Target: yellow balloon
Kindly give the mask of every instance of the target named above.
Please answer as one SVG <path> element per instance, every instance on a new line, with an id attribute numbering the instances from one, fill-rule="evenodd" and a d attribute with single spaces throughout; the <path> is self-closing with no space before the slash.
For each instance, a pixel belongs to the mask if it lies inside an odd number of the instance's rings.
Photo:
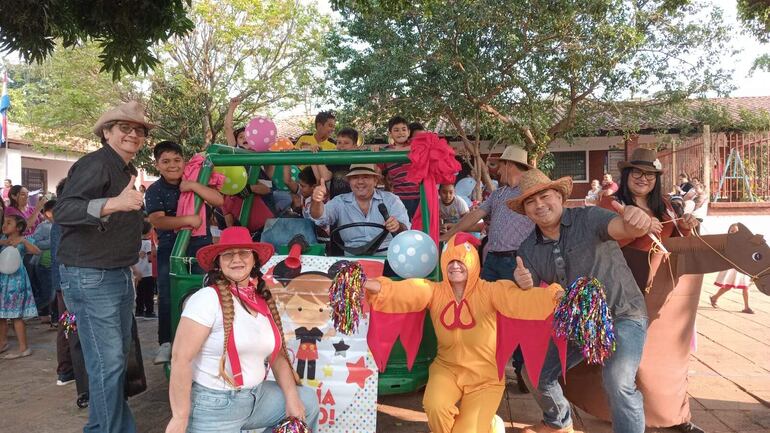
<path id="1" fill-rule="evenodd" d="M 214 171 L 225 176 L 225 180 L 219 191 L 226 195 L 236 195 L 246 186 L 248 178 L 246 169 L 242 166 L 228 166 L 226 167 L 216 167 Z"/>

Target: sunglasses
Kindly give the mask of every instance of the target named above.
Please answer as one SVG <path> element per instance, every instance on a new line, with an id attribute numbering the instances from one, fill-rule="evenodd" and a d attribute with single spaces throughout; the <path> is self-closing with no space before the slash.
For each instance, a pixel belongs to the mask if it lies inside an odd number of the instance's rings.
<path id="1" fill-rule="evenodd" d="M 225 261 L 232 261 L 236 256 L 242 261 L 246 261 L 250 256 L 251 258 L 253 254 L 252 250 L 238 250 L 234 251 L 230 251 L 224 252 L 220 254 L 220 258 Z"/>
<path id="2" fill-rule="evenodd" d="M 133 126 L 129 124 L 123 123 L 117 123 L 116 125 L 121 132 L 127 135 L 134 131 L 138 137 L 143 137 L 147 136 L 148 132 L 147 128 L 143 125 Z"/>

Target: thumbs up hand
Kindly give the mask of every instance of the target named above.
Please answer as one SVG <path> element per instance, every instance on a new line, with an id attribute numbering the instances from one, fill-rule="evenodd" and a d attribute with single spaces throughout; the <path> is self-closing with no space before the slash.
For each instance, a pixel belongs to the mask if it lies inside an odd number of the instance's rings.
<path id="1" fill-rule="evenodd" d="M 517 265 L 513 273 L 514 279 L 518 286 L 523 290 L 528 290 L 532 288 L 534 284 L 530 271 L 524 266 L 523 261 L 521 257 L 517 257 L 516 260 Z"/>
<path id="2" fill-rule="evenodd" d="M 626 207 L 616 200 L 612 200 L 611 205 L 614 211 L 620 215 L 623 215 Z"/>
<path id="3" fill-rule="evenodd" d="M 323 203 L 325 198 L 327 194 L 327 189 L 324 183 L 322 181 L 322 183 L 316 186 L 313 190 L 312 197 L 312 201 L 319 203 Z"/>
<path id="4" fill-rule="evenodd" d="M 143 205 L 143 195 L 138 191 L 134 187 L 136 176 L 131 176 L 130 180 L 126 186 L 118 196 L 110 198 L 105 205 L 102 213 L 103 215 L 115 212 L 124 212 L 135 211 L 141 209 Z"/>
<path id="5" fill-rule="evenodd" d="M 622 218 L 625 226 L 629 232 L 636 234 L 636 237 L 644 235 L 650 232 L 653 226 L 652 219 L 647 213 L 638 207 L 634 206 L 624 206 L 617 201 L 613 201 L 612 206 Z"/>

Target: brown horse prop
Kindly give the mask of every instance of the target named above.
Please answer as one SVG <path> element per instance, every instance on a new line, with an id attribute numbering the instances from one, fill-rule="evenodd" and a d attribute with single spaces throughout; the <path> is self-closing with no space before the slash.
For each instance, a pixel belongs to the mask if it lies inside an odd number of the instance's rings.
<path id="1" fill-rule="evenodd" d="M 752 234 L 743 224 L 738 224 L 739 231 L 729 234 L 667 238 L 662 242 L 671 255 L 654 272 L 652 289 L 645 297 L 650 321 L 642 358 L 637 376 L 637 384 L 644 396 L 646 423 L 652 427 L 667 427 L 690 421 L 690 410 L 687 395 L 687 370 L 696 313 L 704 274 L 734 268 L 753 277 L 756 287 L 766 295 L 770 295 L 770 248 L 762 236 Z M 601 366 L 582 363 L 569 371 L 566 379 L 565 394 L 572 403 L 591 414 L 605 420 L 611 419 L 605 393 L 602 387 Z M 648 266 L 646 252 L 642 258 L 644 266 Z"/>

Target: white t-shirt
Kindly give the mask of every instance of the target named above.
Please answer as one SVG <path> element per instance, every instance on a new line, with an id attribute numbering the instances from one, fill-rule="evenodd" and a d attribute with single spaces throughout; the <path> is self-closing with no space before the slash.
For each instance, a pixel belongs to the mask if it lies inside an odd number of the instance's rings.
<path id="1" fill-rule="evenodd" d="M 152 277 L 152 265 L 149 259 L 152 249 L 151 241 L 148 239 L 143 239 L 141 243 L 141 247 L 139 253 L 139 259 L 135 266 L 137 273 L 136 277 L 141 278 L 148 277 Z"/>
<path id="2" fill-rule="evenodd" d="M 223 390 L 234 389 L 219 376 L 219 363 L 224 350 L 224 336 L 222 312 L 216 288 L 205 287 L 193 294 L 186 302 L 182 315 L 204 326 L 211 328 L 211 332 L 193 362 L 193 381 L 208 388 Z M 244 387 L 249 388 L 254 387 L 263 382 L 266 374 L 265 362 L 271 355 L 275 347 L 275 339 L 269 318 L 261 314 L 254 316 L 244 309 L 238 300 L 234 298 L 235 313 L 233 323 L 234 334 L 242 371 Z M 225 368 L 232 378 L 229 357 L 226 357 Z"/>
<path id="3" fill-rule="evenodd" d="M 445 205 L 442 201 L 439 200 L 440 206 L 440 216 L 444 221 L 444 223 L 448 223 L 455 224 L 461 219 L 463 215 L 469 212 L 469 207 L 465 201 L 456 196 L 449 205 Z"/>

